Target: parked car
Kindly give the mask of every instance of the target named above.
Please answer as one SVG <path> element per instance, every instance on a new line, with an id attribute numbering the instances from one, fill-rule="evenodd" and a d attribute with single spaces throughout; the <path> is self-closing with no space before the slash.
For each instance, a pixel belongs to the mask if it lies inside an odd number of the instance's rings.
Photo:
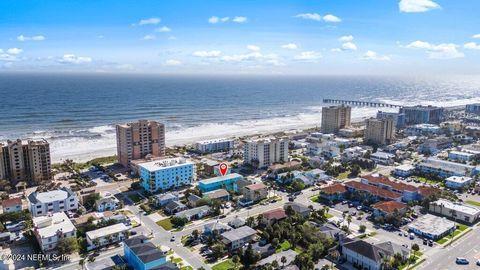
<path id="1" fill-rule="evenodd" d="M 415 234 L 414 233 L 410 233 L 409 237 L 412 241 L 415 237 Z"/>
<path id="2" fill-rule="evenodd" d="M 423 239 L 423 245 L 427 245 L 428 243 L 427 239 Z"/>
<path id="3" fill-rule="evenodd" d="M 461 257 L 457 257 L 456 259 L 456 263 L 459 264 L 469 264 L 469 263 L 468 259 Z"/>
<path id="4" fill-rule="evenodd" d="M 476 261 L 477 266 L 480 266 L 480 259 Z"/>
<path id="5" fill-rule="evenodd" d="M 428 246 L 432 247 L 433 245 L 433 240 L 428 240 Z"/>

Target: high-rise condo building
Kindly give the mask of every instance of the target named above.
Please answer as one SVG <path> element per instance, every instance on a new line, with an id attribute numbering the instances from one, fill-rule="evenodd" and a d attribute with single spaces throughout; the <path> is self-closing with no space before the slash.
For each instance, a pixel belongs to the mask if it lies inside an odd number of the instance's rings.
<path id="1" fill-rule="evenodd" d="M 410 107 L 404 107 L 400 109 L 400 113 L 405 113 L 405 121 L 406 125 L 412 125 L 425 123 L 434 124 L 439 124 L 444 118 L 444 110 L 442 107 L 430 106 L 414 106 Z"/>
<path id="2" fill-rule="evenodd" d="M 276 162 L 284 162 L 288 161 L 288 150 L 289 140 L 285 138 L 261 138 L 263 139 L 252 140 L 246 141 L 244 145 L 244 163 L 252 165 L 256 167 L 261 168 L 268 166 Z"/>
<path id="3" fill-rule="evenodd" d="M 155 121 L 139 120 L 140 121 L 116 126 L 117 146 L 118 162 L 127 168 L 132 160 L 141 159 L 148 155 L 151 155 L 157 157 L 161 157 L 165 156 L 165 129 L 164 124 Z"/>
<path id="4" fill-rule="evenodd" d="M 23 141 L 19 139 L 14 141 L 9 141 L 5 144 L 0 144 L 0 179 L 7 179 L 14 185 L 21 181 L 26 181 L 33 185 L 37 185 L 45 181 L 51 180 L 51 163 L 49 143 L 45 140 L 23 142 Z"/>
<path id="5" fill-rule="evenodd" d="M 336 106 L 322 107 L 322 112 L 321 133 L 331 133 L 335 134 L 341 129 L 350 126 L 351 122 L 351 106 L 347 106 L 343 105 Z"/>
<path id="6" fill-rule="evenodd" d="M 395 133 L 395 127 L 393 119 L 389 118 L 383 119 L 379 119 L 371 118 L 366 120 L 366 128 L 364 137 L 364 141 L 367 143 L 382 145 L 390 144 L 393 141 Z"/>

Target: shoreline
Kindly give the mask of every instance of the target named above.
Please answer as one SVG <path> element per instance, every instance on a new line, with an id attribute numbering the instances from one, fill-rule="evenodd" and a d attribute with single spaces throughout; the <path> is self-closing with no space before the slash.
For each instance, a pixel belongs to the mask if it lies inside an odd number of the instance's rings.
<path id="1" fill-rule="evenodd" d="M 229 138 L 234 138 L 235 140 L 252 138 L 261 136 L 259 137 L 271 136 L 280 133 L 287 133 L 296 131 L 297 133 L 301 133 L 307 131 L 312 131 L 320 128 L 320 124 L 316 126 L 300 126 L 296 129 L 294 128 L 273 130 L 266 132 L 249 133 L 241 134 L 234 136 L 225 136 Z M 99 151 L 94 153 L 79 155 L 72 157 L 68 156 L 57 159 L 52 159 L 52 164 L 59 164 L 66 160 L 66 159 L 70 159 L 78 163 L 85 163 L 98 158 L 104 158 L 116 155 L 116 148 L 110 150 L 104 151 Z M 205 139 L 212 139 L 216 137 L 208 137 L 200 139 L 193 141 L 186 141 L 182 143 L 177 143 L 171 144 L 167 143 L 167 148 L 173 148 L 178 147 L 189 146 L 193 145 L 197 141 Z M 353 124 L 357 124 L 362 122 L 371 116 L 364 116 L 352 118 L 351 123 Z"/>

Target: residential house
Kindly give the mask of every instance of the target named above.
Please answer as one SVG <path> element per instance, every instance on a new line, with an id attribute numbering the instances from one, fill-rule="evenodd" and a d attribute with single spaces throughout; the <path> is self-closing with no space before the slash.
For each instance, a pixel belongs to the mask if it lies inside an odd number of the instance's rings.
<path id="1" fill-rule="evenodd" d="M 401 177 L 407 177 L 413 174 L 414 170 L 415 170 L 415 166 L 414 166 L 410 164 L 405 164 L 395 167 L 394 171 L 394 175 Z"/>
<path id="2" fill-rule="evenodd" d="M 203 206 L 198 207 L 190 209 L 189 209 L 176 213 L 175 216 L 185 218 L 190 221 L 191 220 L 200 219 L 206 216 L 210 213 L 211 208 L 209 206 L 205 205 Z"/>
<path id="3" fill-rule="evenodd" d="M 228 223 L 228 225 L 232 227 L 233 228 L 239 228 L 245 225 L 246 223 L 246 222 L 243 218 L 236 216 L 235 218 Z"/>
<path id="4" fill-rule="evenodd" d="M 265 184 L 261 183 L 256 183 L 258 184 L 252 184 L 244 187 L 243 190 L 244 199 L 248 201 L 252 201 L 255 202 L 259 201 L 268 197 L 268 188 Z"/>
<path id="5" fill-rule="evenodd" d="M 3 210 L 4 214 L 5 213 L 19 212 L 22 211 L 22 199 L 18 197 L 14 198 L 8 199 L 2 201 L 1 203 Z"/>
<path id="6" fill-rule="evenodd" d="M 239 248 L 244 246 L 246 244 L 251 242 L 255 239 L 256 233 L 256 231 L 248 226 L 243 226 L 226 232 L 222 234 L 221 233 L 222 238 L 222 242 L 227 246 L 229 250 L 235 250 Z"/>
<path id="7" fill-rule="evenodd" d="M 197 202 L 202 199 L 202 198 L 194 194 L 190 194 L 187 198 L 188 205 L 191 207 L 195 207 L 197 206 Z"/>
<path id="8" fill-rule="evenodd" d="M 100 212 L 107 211 L 111 211 L 115 210 L 119 208 L 120 204 L 119 200 L 113 195 L 109 192 L 103 192 L 101 193 L 100 194 L 100 199 L 95 202 L 95 207 L 96 211 Z"/>
<path id="9" fill-rule="evenodd" d="M 470 176 L 478 174 L 479 169 L 474 166 L 448 161 L 435 158 L 428 158 L 421 162 L 416 165 L 416 169 L 423 173 L 429 173 L 434 174 L 440 177 L 461 176 Z"/>
<path id="10" fill-rule="evenodd" d="M 448 154 L 448 159 L 452 161 L 461 162 L 466 162 L 464 163 L 471 161 L 475 156 L 475 154 L 467 152 L 459 151 L 450 151 Z"/>
<path id="11" fill-rule="evenodd" d="M 381 188 L 371 185 L 360 182 L 354 181 L 353 180 L 345 183 L 345 185 L 348 191 L 354 193 L 362 193 L 368 195 L 371 199 L 376 200 L 390 200 L 401 201 L 402 199 L 402 194 L 400 193 Z"/>
<path id="12" fill-rule="evenodd" d="M 218 221 L 208 223 L 203 226 L 203 234 L 208 235 L 210 235 L 214 232 L 212 231 L 216 231 L 221 234 L 227 231 L 229 231 L 233 229 L 232 227 L 226 224 L 222 223 L 217 220 Z"/>
<path id="13" fill-rule="evenodd" d="M 402 200 L 407 202 L 418 199 L 417 187 L 400 182 L 396 182 L 392 181 L 387 177 L 382 175 L 376 174 L 371 175 L 361 176 L 361 182 L 367 184 L 387 190 L 396 192 L 402 194 Z"/>
<path id="14" fill-rule="evenodd" d="M 206 198 L 213 200 L 229 201 L 230 199 L 230 195 L 228 191 L 224 189 L 220 189 L 209 192 L 203 193 L 203 197 Z"/>
<path id="15" fill-rule="evenodd" d="M 285 219 L 287 217 L 284 210 L 281 208 L 276 208 L 278 209 L 273 209 L 265 212 L 261 214 L 262 216 L 262 223 L 266 225 L 272 225 L 276 223 L 281 220 Z"/>
<path id="16" fill-rule="evenodd" d="M 185 210 L 187 209 L 187 206 L 182 203 L 178 201 L 170 201 L 164 208 L 166 213 L 170 214 L 174 214 Z"/>
<path id="17" fill-rule="evenodd" d="M 158 207 L 162 207 L 173 201 L 178 201 L 179 199 L 179 197 L 177 193 L 173 193 L 169 192 L 169 193 L 158 194 L 153 196 L 154 201 L 156 206 Z"/>
<path id="18" fill-rule="evenodd" d="M 272 264 L 273 261 L 278 261 L 276 262 L 280 264 L 278 265 L 285 265 L 285 268 L 283 267 L 281 268 L 285 270 L 287 266 L 293 263 L 297 254 L 294 250 L 290 249 L 289 250 L 278 252 L 280 253 L 275 253 L 266 258 L 263 259 L 257 262 L 257 266 L 263 266 L 268 264 Z M 282 264 L 281 260 L 284 256 L 286 262 Z"/>
<path id="19" fill-rule="evenodd" d="M 396 155 L 385 152 L 378 151 L 370 155 L 370 159 L 376 163 L 376 164 L 389 165 L 393 165 L 395 156 Z"/>
<path id="20" fill-rule="evenodd" d="M 296 213 L 306 218 L 307 217 L 309 216 L 312 210 L 306 206 L 302 204 L 295 202 L 289 202 L 284 205 L 284 209 L 286 210 L 289 208 L 290 208 Z"/>
<path id="21" fill-rule="evenodd" d="M 342 245 L 342 257 L 354 266 L 362 269 L 377 270 L 383 269 L 382 266 L 384 261 L 389 258 L 394 256 L 396 254 L 400 254 L 404 260 L 408 258 L 410 254 L 408 249 L 396 244 L 391 242 L 387 242 L 376 244 L 371 244 L 365 241 L 361 240 L 352 240 L 350 241 L 345 241 Z"/>

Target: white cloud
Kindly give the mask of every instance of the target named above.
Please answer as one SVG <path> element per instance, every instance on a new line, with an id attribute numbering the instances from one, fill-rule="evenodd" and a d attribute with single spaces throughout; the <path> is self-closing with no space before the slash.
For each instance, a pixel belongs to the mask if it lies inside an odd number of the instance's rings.
<path id="1" fill-rule="evenodd" d="M 17 40 L 22 42 L 27 41 L 42 41 L 46 39 L 45 36 L 42 35 L 30 36 L 19 35 L 17 38 Z"/>
<path id="2" fill-rule="evenodd" d="M 304 51 L 294 57 L 295 60 L 310 61 L 314 61 L 318 59 L 322 58 L 322 56 L 319 52 L 311 51 Z"/>
<path id="3" fill-rule="evenodd" d="M 168 26 L 164 26 L 162 27 L 157 28 L 156 27 L 155 32 L 170 32 L 172 31 L 171 28 L 167 27 Z"/>
<path id="4" fill-rule="evenodd" d="M 352 42 L 347 42 L 342 44 L 342 49 L 347 50 L 355 50 L 353 51 L 357 50 L 357 48 L 356 44 L 355 44 Z"/>
<path id="5" fill-rule="evenodd" d="M 363 55 L 362 59 L 367 60 L 383 61 L 387 61 L 390 60 L 390 57 L 386 56 L 381 56 L 376 53 L 376 52 L 369 50 Z"/>
<path id="6" fill-rule="evenodd" d="M 464 44 L 464 48 L 469 49 L 480 50 L 480 44 L 478 44 L 475 42 L 469 42 Z"/>
<path id="7" fill-rule="evenodd" d="M 430 10 L 435 9 L 442 8 L 437 3 L 431 0 L 400 0 L 399 5 L 399 10 L 402 12 L 411 13 L 426 12 Z"/>
<path id="8" fill-rule="evenodd" d="M 70 64 L 79 64 L 88 63 L 92 62 L 92 58 L 90 57 L 81 56 L 77 56 L 73 54 L 65 54 L 65 55 L 57 60 L 59 63 Z"/>
<path id="9" fill-rule="evenodd" d="M 292 50 L 294 50 L 298 48 L 298 45 L 294 43 L 287 43 L 289 44 L 285 44 L 280 47 L 282 48 Z"/>
<path id="10" fill-rule="evenodd" d="M 178 60 L 172 59 L 170 59 L 164 62 L 165 67 L 166 66 L 177 66 L 182 65 L 182 62 Z"/>
<path id="11" fill-rule="evenodd" d="M 238 62 L 249 61 L 262 58 L 264 56 L 259 52 L 249 52 L 251 53 L 244 54 L 240 54 L 226 55 L 221 57 L 221 60 L 228 62 Z"/>
<path id="12" fill-rule="evenodd" d="M 259 46 L 253 45 L 247 45 L 247 49 L 251 50 L 252 51 L 256 52 L 260 51 L 261 48 Z"/>
<path id="13" fill-rule="evenodd" d="M 152 17 L 154 18 L 141 19 L 137 24 L 141 26 L 144 25 L 155 25 L 161 22 L 161 19 L 157 17 Z"/>
<path id="14" fill-rule="evenodd" d="M 332 52 L 340 52 L 343 50 L 339 48 L 333 48 L 329 50 Z"/>
<path id="15" fill-rule="evenodd" d="M 157 36 L 153 35 L 148 34 L 150 35 L 145 35 L 143 38 L 143 40 L 154 40 L 157 38 L 155 37 Z"/>
<path id="16" fill-rule="evenodd" d="M 233 18 L 232 21 L 238 23 L 243 23 L 247 22 L 248 18 L 243 16 L 237 16 Z"/>
<path id="17" fill-rule="evenodd" d="M 221 55 L 221 51 L 215 50 L 208 51 L 202 50 L 204 51 L 196 51 L 191 55 L 198 57 L 206 58 L 210 58 L 219 57 Z"/>
<path id="18" fill-rule="evenodd" d="M 353 41 L 354 37 L 351 35 L 347 35 L 349 36 L 343 36 L 338 39 L 340 42 L 349 42 Z"/>
<path id="19" fill-rule="evenodd" d="M 213 16 L 208 19 L 208 22 L 212 24 L 223 23 L 227 22 L 231 19 L 228 16 L 222 17 Z M 247 18 L 245 17 L 237 16 L 232 19 L 233 22 L 242 23 L 247 21 Z"/>
<path id="20" fill-rule="evenodd" d="M 458 45 L 451 43 L 432 44 L 427 42 L 421 41 L 415 41 L 404 47 L 408 48 L 417 49 L 422 49 L 427 51 L 429 55 L 429 58 L 434 59 L 447 59 L 460 58 L 464 57 L 464 54 L 458 50 Z"/>
<path id="21" fill-rule="evenodd" d="M 324 16 L 323 19 L 324 20 L 327 22 L 341 22 L 342 20 L 338 17 L 331 14 L 328 14 Z"/>
<path id="22" fill-rule="evenodd" d="M 7 53 L 11 55 L 17 55 L 23 52 L 23 50 L 18 48 L 11 48 L 7 50 Z"/>
<path id="23" fill-rule="evenodd" d="M 213 16 L 209 18 L 208 21 L 209 23 L 214 24 L 215 24 L 220 22 L 220 18 L 216 16 Z"/>
<path id="24" fill-rule="evenodd" d="M 476 34 L 472 36 L 472 38 L 479 39 L 480 39 L 480 33 L 478 34 Z"/>
<path id="25" fill-rule="evenodd" d="M 317 13 L 303 13 L 293 16 L 296 18 L 300 18 L 309 20 L 320 21 L 322 20 L 322 16 Z"/>

